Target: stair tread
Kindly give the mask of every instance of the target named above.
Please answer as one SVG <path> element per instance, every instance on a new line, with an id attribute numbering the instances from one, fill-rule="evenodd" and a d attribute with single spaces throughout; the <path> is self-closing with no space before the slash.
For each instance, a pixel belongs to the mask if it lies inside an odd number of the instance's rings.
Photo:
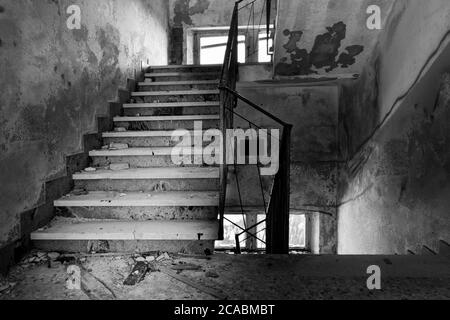
<path id="1" fill-rule="evenodd" d="M 205 75 L 203 76 L 217 75 L 218 79 L 219 77 L 219 71 L 215 72 L 188 72 L 190 73 L 182 72 L 175 72 L 155 73 L 151 73 L 153 72 L 147 73 L 146 72 L 145 77 L 172 77 L 188 75 L 193 76 L 198 76 Z"/>
<path id="2" fill-rule="evenodd" d="M 146 147 L 142 148 L 132 148 L 117 150 L 93 150 L 89 152 L 89 156 L 94 157 L 102 157 L 123 156 L 159 156 L 172 155 L 174 148 L 178 151 L 182 151 L 184 148 L 176 147 Z M 203 150 L 198 149 L 194 148 L 186 148 L 192 151 L 193 155 L 203 155 Z"/>
<path id="3" fill-rule="evenodd" d="M 214 191 L 201 192 L 197 191 L 171 191 L 163 192 L 141 193 L 131 192 L 133 193 L 125 193 L 101 191 L 90 192 L 86 195 L 68 195 L 54 202 L 54 207 L 176 207 L 180 206 L 185 207 L 214 207 L 219 205 L 219 191 Z"/>
<path id="4" fill-rule="evenodd" d="M 179 121 L 202 120 L 220 120 L 220 115 L 181 115 L 177 116 L 146 116 L 124 117 L 115 117 L 114 120 L 116 122 L 122 122 L 145 121 Z"/>
<path id="5" fill-rule="evenodd" d="M 219 80 L 187 80 L 188 81 L 184 80 L 180 81 L 172 81 L 152 82 L 139 82 L 139 86 L 166 86 L 175 85 L 173 86 L 180 85 L 185 85 L 206 84 L 219 84 Z"/>
<path id="6" fill-rule="evenodd" d="M 208 101 L 206 102 L 182 102 L 160 103 L 138 103 L 124 104 L 123 107 L 126 108 L 150 108 L 179 107 L 201 107 L 220 106 L 220 102 L 218 101 Z"/>
<path id="7" fill-rule="evenodd" d="M 218 221 L 141 221 L 137 222 L 133 221 L 104 221 L 99 220 L 93 221 L 86 221 L 74 219 L 63 219 L 59 218 L 54 220 L 47 229 L 36 231 L 31 234 L 31 240 L 38 240 L 195 240 L 199 240 L 199 234 L 202 234 L 201 240 L 217 240 L 219 226 Z"/>
<path id="8" fill-rule="evenodd" d="M 114 132 L 106 132 L 102 133 L 103 138 L 140 138 L 161 137 L 171 137 L 176 135 L 180 136 L 184 136 L 184 132 L 180 132 L 172 130 L 161 130 L 159 131 L 136 131 Z M 203 136 L 205 131 L 200 132 L 192 130 L 188 130 L 191 134 L 195 134 Z"/>
<path id="9" fill-rule="evenodd" d="M 206 65 L 194 64 L 187 64 L 183 65 L 175 65 L 155 66 L 150 66 L 150 69 L 156 69 L 154 70 L 163 69 L 173 69 L 192 68 L 217 68 L 221 69 L 223 65 L 219 64 Z"/>
<path id="10" fill-rule="evenodd" d="M 132 97 L 151 96 L 165 96 L 169 95 L 173 96 L 182 95 L 217 95 L 221 92 L 220 91 L 215 89 L 213 90 L 178 90 L 156 91 L 148 91 L 136 92 L 132 92 Z"/>
<path id="11" fill-rule="evenodd" d="M 148 179 L 219 179 L 220 175 L 219 168 L 209 167 L 175 167 L 173 168 L 144 168 L 130 169 L 121 171 L 103 170 L 99 170 L 95 172 L 85 172 L 72 175 L 74 180 L 118 180 L 131 179 L 135 180 Z"/>

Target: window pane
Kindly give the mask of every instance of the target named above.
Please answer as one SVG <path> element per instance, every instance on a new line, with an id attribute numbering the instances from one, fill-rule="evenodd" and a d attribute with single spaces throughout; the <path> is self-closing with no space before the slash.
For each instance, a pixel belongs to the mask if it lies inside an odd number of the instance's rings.
<path id="1" fill-rule="evenodd" d="M 204 65 L 207 64 L 223 64 L 225 55 L 228 36 L 213 36 L 211 37 L 204 37 L 200 38 L 200 64 Z M 243 35 L 238 37 L 238 61 L 241 63 L 245 63 L 246 54 L 245 37 Z"/>
<path id="2" fill-rule="evenodd" d="M 290 218 L 290 233 L 289 240 L 290 244 L 289 244 L 291 248 L 304 248 L 306 245 L 306 237 L 305 228 L 306 222 L 305 215 L 291 215 Z"/>
<path id="3" fill-rule="evenodd" d="M 289 243 L 289 248 L 305 248 L 306 244 L 306 220 L 305 215 L 291 215 L 290 218 Z M 265 241 L 265 236 L 266 223 L 262 223 L 262 224 L 258 226 L 258 236 L 261 240 Z M 266 247 L 265 244 L 260 241 L 258 241 L 257 245 L 258 249 L 263 249 Z M 265 215 L 258 215 L 258 222 L 259 222 L 265 219 Z"/>
<path id="4" fill-rule="evenodd" d="M 268 49 L 272 48 L 273 44 L 273 39 L 269 39 L 269 45 L 267 48 L 267 32 L 263 32 L 259 34 L 259 38 L 258 57 L 258 62 L 262 63 L 265 62 L 271 62 L 272 60 L 272 56 L 268 54 Z"/>
<path id="5" fill-rule="evenodd" d="M 235 226 L 227 220 L 224 220 L 224 241 L 216 241 L 215 244 L 216 248 L 236 248 L 235 241 L 235 235 L 241 232 L 242 230 Z M 243 215 L 226 215 L 225 217 L 231 221 L 245 229 Z M 241 243 L 242 247 L 245 247 L 245 243 Z M 245 239 L 243 235 L 240 240 Z"/>

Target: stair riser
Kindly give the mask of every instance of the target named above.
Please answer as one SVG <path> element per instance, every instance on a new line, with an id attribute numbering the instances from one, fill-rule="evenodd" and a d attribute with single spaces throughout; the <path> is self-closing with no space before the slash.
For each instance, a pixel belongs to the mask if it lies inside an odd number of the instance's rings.
<path id="1" fill-rule="evenodd" d="M 181 221 L 200 220 L 216 220 L 218 215 L 218 211 L 217 207 L 71 207 L 69 208 L 57 208 L 56 212 L 58 216 L 82 219 L 111 220 L 146 221 L 158 221 L 177 220 Z"/>
<path id="2" fill-rule="evenodd" d="M 107 157 L 102 157 L 98 156 L 92 157 L 92 165 L 96 167 L 105 167 L 113 163 L 128 163 L 131 168 L 140 168 L 163 167 L 178 167 L 181 165 L 173 163 L 171 155 L 167 155 L 163 156 L 129 156 Z M 191 164 L 185 164 L 184 167 L 198 167 L 199 165 L 195 163 L 202 163 L 202 156 L 196 156 L 196 158 L 192 157 L 191 160 Z M 198 162 L 193 161 L 198 159 Z"/>
<path id="3" fill-rule="evenodd" d="M 140 92 L 144 92 L 165 91 L 174 91 L 197 90 L 212 90 L 217 89 L 218 85 L 218 83 L 214 83 L 216 84 L 190 84 L 168 85 L 150 85 L 140 84 L 138 88 L 139 93 Z"/>
<path id="4" fill-rule="evenodd" d="M 162 103 L 185 102 L 200 102 L 215 101 L 219 101 L 219 94 L 195 94 L 191 95 L 168 95 L 146 96 L 133 96 L 132 99 L 137 103 Z"/>
<path id="5" fill-rule="evenodd" d="M 115 124 L 116 127 L 122 127 L 126 128 L 130 131 L 141 131 L 164 130 L 174 130 L 178 129 L 193 130 L 194 128 L 194 120 L 182 120 L 180 121 L 176 120 L 174 121 L 138 121 L 126 122 L 116 121 Z M 219 120 L 197 120 L 202 122 L 203 130 L 207 130 L 213 128 L 219 128 Z"/>
<path id="6" fill-rule="evenodd" d="M 169 179 L 165 180 L 161 179 L 157 180 L 153 179 L 135 180 L 129 179 L 131 180 L 75 180 L 75 188 L 83 188 L 88 191 L 115 191 L 124 193 L 131 192 L 152 192 L 175 191 L 215 191 L 220 189 L 219 184 L 219 179 Z"/>
<path id="7" fill-rule="evenodd" d="M 147 77 L 146 75 L 146 79 L 151 79 L 153 83 L 154 82 L 178 81 L 198 80 L 217 80 L 221 77 L 220 76 L 219 74 L 193 74 L 187 73 L 183 74 L 174 76 L 163 76 L 151 77 L 153 76 Z"/>
<path id="8" fill-rule="evenodd" d="M 200 114 L 205 115 L 216 115 L 219 111 L 219 107 L 182 107 L 178 108 L 124 108 L 124 116 L 138 116 L 136 115 L 145 116 L 159 116 L 180 115 L 196 115 Z"/>
<path id="9" fill-rule="evenodd" d="M 152 137 L 146 138 L 136 137 L 134 138 L 104 138 L 104 143 L 107 144 L 115 143 L 128 144 L 130 148 L 154 147 L 175 147 L 179 142 L 172 141 L 171 137 Z M 204 147 L 208 146 L 211 142 L 204 142 L 203 145 Z"/>
<path id="10" fill-rule="evenodd" d="M 90 253 L 94 251 L 97 253 L 151 253 L 166 252 L 170 253 L 205 254 L 205 250 L 209 250 L 209 252 L 214 252 L 214 241 L 189 241 L 169 240 L 157 241 L 153 240 L 118 241 L 117 240 L 111 241 L 83 241 L 77 240 L 63 241 L 60 240 L 56 241 L 33 241 L 33 247 L 39 250 L 50 252 L 83 253 Z"/>
<path id="11" fill-rule="evenodd" d="M 149 73 L 171 73 L 175 72 L 190 73 L 199 73 L 206 72 L 210 73 L 215 72 L 219 75 L 221 71 L 221 67 L 219 66 L 203 66 L 199 67 L 197 66 L 195 67 L 182 67 L 176 68 L 178 67 L 162 68 L 150 68 L 146 71 Z"/>

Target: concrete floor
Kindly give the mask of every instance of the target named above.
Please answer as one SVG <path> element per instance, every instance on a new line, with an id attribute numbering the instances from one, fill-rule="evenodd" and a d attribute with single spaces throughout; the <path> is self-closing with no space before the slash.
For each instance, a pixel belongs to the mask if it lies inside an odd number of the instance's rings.
<path id="1" fill-rule="evenodd" d="M 275 299 L 299 300 L 306 299 L 450 299 L 450 259 L 438 256 L 314 256 L 300 255 L 282 256 L 217 254 L 208 259 L 176 256 L 157 264 L 157 268 L 168 268 L 185 263 L 200 265 L 199 271 L 183 271 L 180 275 L 223 294 L 230 300 L 248 299 L 252 300 Z M 124 286 L 123 282 L 135 264 L 134 258 L 125 256 L 103 257 L 91 256 L 81 260 L 83 267 L 115 293 L 116 299 L 127 300 L 131 299 L 148 300 L 210 300 L 214 297 L 181 282 L 161 272 L 151 272 L 137 285 L 130 287 Z M 0 300 L 15 300 L 28 299 L 51 300 L 57 299 L 84 300 L 93 299 L 82 291 L 69 291 L 65 286 L 67 264 L 53 262 L 50 267 L 45 261 L 39 264 L 25 263 L 14 268 L 6 280 L 14 286 L 0 294 Z M 382 291 L 369 291 L 366 285 L 367 277 L 366 270 L 369 265 L 378 265 L 382 271 Z M 207 277 L 209 271 L 217 274 L 218 278 Z"/>

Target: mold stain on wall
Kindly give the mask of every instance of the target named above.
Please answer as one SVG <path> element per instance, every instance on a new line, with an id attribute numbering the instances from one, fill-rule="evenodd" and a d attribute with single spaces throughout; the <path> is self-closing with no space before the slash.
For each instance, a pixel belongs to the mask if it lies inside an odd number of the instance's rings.
<path id="1" fill-rule="evenodd" d="M 358 45 L 347 46 L 342 53 L 340 50 L 342 42 L 346 37 L 347 27 L 345 23 L 341 21 L 327 28 L 327 32 L 316 37 L 314 43 L 313 47 L 309 53 L 308 50 L 300 48 L 299 45 L 303 36 L 303 31 L 291 31 L 287 29 L 283 32 L 284 36 L 288 37 L 288 41 L 283 47 L 290 56 L 290 63 L 288 58 L 284 57 L 276 66 L 275 73 L 282 76 L 308 75 L 317 74 L 319 69 L 323 69 L 327 72 L 330 72 L 337 68 L 347 68 L 356 63 L 356 57 L 364 51 L 364 46 Z"/>
<path id="2" fill-rule="evenodd" d="M 184 22 L 184 24 L 188 25 L 192 25 L 193 23 L 191 16 L 197 14 L 201 14 L 205 12 L 209 8 L 210 4 L 210 0 L 197 0 L 191 7 L 191 0 L 177 0 L 174 5 L 174 15 L 173 22 L 175 26 L 182 26 Z"/>

